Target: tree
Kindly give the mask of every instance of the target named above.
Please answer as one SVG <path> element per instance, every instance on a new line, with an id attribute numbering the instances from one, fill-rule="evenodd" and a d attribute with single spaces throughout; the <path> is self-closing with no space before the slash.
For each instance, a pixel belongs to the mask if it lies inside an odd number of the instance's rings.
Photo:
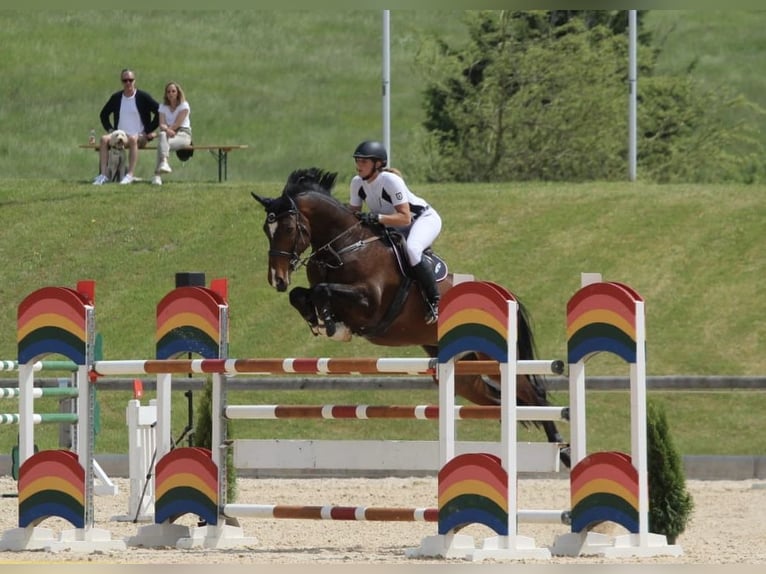
<path id="1" fill-rule="evenodd" d="M 420 65 L 429 75 L 425 92 L 426 178 L 432 181 L 463 181 L 553 180 L 560 181 L 622 180 L 627 176 L 627 17 L 625 11 L 477 11 L 466 15 L 470 41 L 463 49 L 456 49 L 439 40 L 421 54 Z M 724 126 L 718 112 L 724 105 L 747 104 L 740 99 L 727 98 L 724 91 L 717 93 L 697 89 L 690 77 L 666 78 L 652 76 L 656 54 L 648 34 L 639 33 L 639 76 L 643 78 L 639 91 L 639 170 L 653 181 L 755 181 L 763 171 L 756 141 L 748 125 Z M 728 152 L 729 145 L 738 145 L 739 153 Z"/>
<path id="2" fill-rule="evenodd" d="M 649 531 L 659 534 L 664 534 L 670 544 L 674 544 L 678 536 L 684 532 L 694 506 L 693 499 L 686 489 L 685 480 L 681 457 L 671 437 L 665 413 L 661 406 L 649 401 L 647 407 L 648 480 L 649 496 Z"/>

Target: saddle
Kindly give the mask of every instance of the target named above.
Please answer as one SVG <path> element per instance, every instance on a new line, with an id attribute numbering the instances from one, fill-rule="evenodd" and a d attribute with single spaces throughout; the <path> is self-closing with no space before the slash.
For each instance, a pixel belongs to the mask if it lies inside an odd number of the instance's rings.
<path id="1" fill-rule="evenodd" d="M 393 228 L 383 227 L 379 236 L 392 247 L 395 261 L 403 279 L 393 300 L 378 324 L 362 330 L 365 335 L 383 335 L 401 311 L 412 283 L 415 279 L 408 263 L 406 252 L 406 238 L 402 233 Z M 448 268 L 446 262 L 429 247 L 424 251 L 422 260 L 431 265 L 437 282 L 444 280 L 448 274 Z"/>
<path id="2" fill-rule="evenodd" d="M 407 259 L 406 250 L 406 239 L 404 235 L 395 229 L 386 227 L 384 233 L 393 250 L 395 259 L 400 272 L 405 276 L 414 279 Z M 429 247 L 423 251 L 423 259 L 432 269 L 437 282 L 444 280 L 448 274 L 448 267 L 445 261 Z"/>

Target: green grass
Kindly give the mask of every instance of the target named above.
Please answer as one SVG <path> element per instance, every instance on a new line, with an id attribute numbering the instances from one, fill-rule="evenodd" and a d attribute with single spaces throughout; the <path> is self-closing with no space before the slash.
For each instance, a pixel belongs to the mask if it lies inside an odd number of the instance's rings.
<path id="1" fill-rule="evenodd" d="M 763 276 L 762 229 L 766 208 L 762 186 L 657 186 L 621 184 L 506 185 L 415 187 L 439 209 L 446 224 L 435 246 L 453 270 L 498 282 L 513 291 L 530 308 L 541 356 L 561 358 L 564 352 L 564 305 L 580 284 L 580 271 L 601 272 L 605 279 L 629 283 L 646 299 L 648 374 L 761 375 L 766 372 L 763 348 L 766 303 L 760 282 Z M 231 309 L 231 357 L 385 355 L 418 354 L 417 349 L 372 348 L 363 341 L 344 344 L 313 337 L 287 299 L 266 284 L 266 239 L 262 232 L 263 208 L 250 197 L 250 190 L 273 196 L 280 192 L 281 184 L 167 184 L 160 193 L 148 184 L 97 188 L 85 183 L 0 180 L 0 225 L 4 231 L 0 256 L 6 263 L 0 272 L 0 325 L 0 358 L 14 358 L 16 307 L 27 294 L 45 285 L 73 286 L 81 279 L 96 280 L 97 329 L 103 335 L 105 359 L 153 357 L 156 304 L 171 288 L 177 271 L 204 271 L 209 279 L 225 276 L 229 281 Z M 621 368 L 596 360 L 593 374 L 623 374 Z M 304 272 L 294 275 L 294 284 L 305 284 Z M 336 195 L 345 200 L 345 186 L 339 185 Z"/>
<path id="2" fill-rule="evenodd" d="M 231 357 L 414 355 L 419 350 L 372 347 L 363 341 L 341 344 L 312 337 L 285 297 L 266 286 L 266 244 L 261 229 L 263 211 L 248 194 L 277 195 L 291 169 L 316 165 L 340 172 L 337 196 L 344 200 L 353 165 L 349 156 L 358 141 L 381 134 L 381 11 L 110 11 L 2 11 L 3 80 L 0 84 L 0 120 L 5 138 L 0 139 L 0 260 L 0 359 L 16 358 L 15 311 L 23 297 L 44 285 L 74 286 L 79 279 L 96 279 L 97 329 L 105 338 L 105 359 L 153 357 L 156 306 L 178 271 L 205 271 L 207 278 L 228 277 L 231 308 Z M 633 285 L 647 300 L 648 375 L 762 375 L 766 374 L 762 231 L 766 213 L 765 187 L 616 184 L 419 185 L 423 79 L 415 63 L 420 45 L 433 33 L 454 43 L 466 39 L 460 11 L 391 11 L 391 120 L 394 164 L 403 169 L 415 190 L 435 203 L 446 224 L 436 247 L 454 270 L 502 283 L 522 298 L 532 312 L 541 357 L 564 357 L 564 304 L 579 285 L 579 272 L 590 271 Z M 228 183 L 217 184 L 214 159 L 202 153 L 177 168 L 160 191 L 144 184 L 96 189 L 87 183 L 95 173 L 95 153 L 79 150 L 108 95 L 117 89 L 122 66 L 136 68 L 139 86 L 158 96 L 166 80 L 180 81 L 190 98 L 195 137 L 199 143 L 248 143 L 251 148 L 231 154 Z M 682 73 L 696 60 L 691 73 L 706 85 L 741 93 L 764 106 L 763 52 L 766 12 L 651 11 L 645 20 L 663 46 L 659 72 Z M 652 394 L 666 403 L 671 427 L 685 454 L 763 454 L 762 432 L 763 392 Z M 595 393 L 590 413 L 592 443 L 624 440 L 624 413 L 611 402 L 625 400 L 624 393 Z M 96 443 L 99 452 L 125 452 L 124 411 L 128 393 L 104 392 L 99 394 L 104 430 Z M 589 363 L 589 374 L 625 374 L 625 366 L 602 356 Z M 157 41 L 181 19 L 185 31 L 160 58 Z M 321 423 L 298 431 L 314 437 L 320 432 L 347 432 L 341 425 Z M 177 392 L 174 433 L 186 423 L 185 399 Z M 0 453 L 9 451 L 17 430 L 0 427 Z M 433 402 L 436 393 L 423 397 L 385 398 L 385 403 Z M 373 398 L 336 394 L 326 402 L 372 402 Z M 149 178 L 152 156 L 143 153 L 137 175 Z M 40 441 L 56 441 L 57 428 L 38 427 Z M 279 401 L 282 394 L 246 400 Z"/>
<path id="3" fill-rule="evenodd" d="M 382 15 L 380 10 L 280 10 L 96 11 L 56 9 L 43 11 L 0 10 L 0 27 L 3 31 L 3 80 L 0 84 L 0 119 L 5 137 L 0 140 L 0 174 L 4 177 L 79 180 L 95 177 L 95 154 L 76 148 L 87 139 L 89 128 L 99 127 L 98 113 L 110 93 L 120 89 L 119 70 L 124 66 L 134 67 L 137 74 L 137 86 L 159 97 L 166 81 L 177 80 L 186 90 L 191 105 L 195 140 L 199 143 L 240 143 L 250 145 L 250 149 L 232 154 L 228 176 L 235 181 L 277 181 L 297 166 L 318 165 L 352 174 L 351 152 L 360 140 L 381 136 Z M 741 93 L 765 108 L 763 68 L 765 11 L 652 10 L 645 17 L 645 26 L 653 32 L 662 51 L 658 72 L 684 75 L 692 62 L 698 62 L 690 73 L 705 86 L 731 95 Z M 421 178 L 424 74 L 416 60 L 421 46 L 436 34 L 453 46 L 462 46 L 468 35 L 459 10 L 391 10 L 391 134 L 393 163 L 413 179 Z M 215 177 L 213 158 L 199 154 L 172 175 L 173 181 L 212 181 Z M 173 47 L 158 55 L 157 40 L 181 21 L 185 32 L 173 39 Z M 149 178 L 153 162 L 144 153 L 136 175 Z M 766 145 L 766 117 L 759 117 L 761 140 Z"/>
<path id="4" fill-rule="evenodd" d="M 440 209 L 446 225 L 435 247 L 453 269 L 506 285 L 530 308 L 541 358 L 565 358 L 565 303 L 578 288 L 582 271 L 601 272 L 606 280 L 622 281 L 634 287 L 646 300 L 648 375 L 763 375 L 766 371 L 763 349 L 766 300 L 763 296 L 762 222 L 766 219 L 765 188 L 757 186 L 662 186 L 594 183 L 590 184 L 535 184 L 415 186 Z M 15 322 L 18 304 L 31 292 L 46 285 L 73 286 L 81 279 L 96 280 L 96 329 L 104 338 L 104 359 L 153 358 L 156 303 L 172 288 L 177 271 L 204 271 L 208 280 L 223 276 L 229 279 L 231 357 L 338 356 L 419 356 L 419 349 L 374 347 L 361 340 L 343 344 L 313 337 L 285 296 L 266 285 L 266 240 L 261 229 L 264 212 L 248 193 L 277 195 L 283 183 L 167 184 L 160 193 L 147 184 L 95 188 L 85 182 L 0 180 L 0 226 L 5 231 L 0 256 L 5 263 L 0 273 L 0 359 L 16 358 Z M 740 454 L 763 452 L 762 423 L 764 392 L 741 393 L 679 393 L 666 395 L 670 424 L 685 453 Z M 100 396 L 104 428 L 115 432 L 99 439 L 98 449 L 125 451 L 124 408 L 129 395 L 103 391 Z M 596 442 L 622 436 L 627 411 L 615 409 L 609 400 L 624 400 L 626 393 L 603 394 L 589 411 Z M 589 361 L 588 375 L 627 375 L 626 366 L 604 355 Z M 376 397 L 349 397 L 341 392 L 326 398 L 301 393 L 307 403 L 375 402 Z M 383 404 L 436 402 L 436 392 L 422 397 L 384 397 Z M 8 451 L 17 431 L 9 426 L 0 430 L 0 452 Z M 177 392 L 176 434 L 186 423 L 185 399 Z M 289 394 L 259 394 L 260 402 L 281 402 Z M 306 284 L 302 271 L 294 277 L 295 284 Z M 345 198 L 345 185 L 335 195 Z"/>
<path id="5" fill-rule="evenodd" d="M 763 54 L 766 49 L 766 39 L 761 32 L 766 16 L 763 11 L 726 10 L 722 11 L 698 10 L 651 10 L 646 17 L 644 26 L 654 34 L 656 44 L 661 50 L 656 72 L 669 75 L 684 75 L 689 73 L 703 84 L 706 88 L 734 95 L 741 94 L 766 108 L 766 80 L 761 72 Z"/>
<path id="6" fill-rule="evenodd" d="M 0 10 L 0 27 L 3 31 L 3 80 L 0 84 L 0 120 L 5 134 L 15 134 L 0 140 L 0 171 L 1 177 L 86 179 L 96 176 L 94 154 L 75 147 L 86 141 L 90 127 L 101 129 L 97 114 L 110 94 L 120 89 L 119 72 L 123 66 L 135 68 L 138 86 L 159 98 L 166 82 L 173 80 L 183 85 L 189 101 L 195 142 L 211 144 L 226 143 L 248 144 L 251 148 L 231 155 L 229 179 L 240 181 L 275 181 L 299 165 L 320 165 L 353 172 L 351 153 L 360 140 L 381 137 L 382 98 L 381 93 L 382 12 L 378 10 L 308 10 L 304 11 L 244 10 L 71 11 L 67 10 L 20 11 Z M 403 168 L 416 151 L 420 126 L 424 116 L 420 100 L 423 82 L 413 60 L 424 39 L 433 33 L 459 38 L 466 33 L 457 11 L 391 11 L 391 108 L 392 154 Z M 212 158 L 199 154 L 172 175 L 174 181 L 212 181 L 215 171 Z M 183 21 L 183 33 L 174 38 L 171 48 L 158 52 L 158 39 L 177 28 Z M 152 173 L 151 155 L 143 154 L 136 175 L 147 179 Z"/>
<path id="7" fill-rule="evenodd" d="M 655 44 L 661 51 L 657 64 L 657 73 L 661 75 L 676 76 L 690 75 L 697 82 L 701 90 L 712 92 L 728 104 L 721 111 L 725 123 L 729 125 L 740 125 L 744 122 L 751 126 L 757 126 L 754 132 L 762 147 L 766 142 L 766 80 L 761 72 L 766 40 L 761 31 L 766 23 L 766 11 L 725 10 L 721 11 L 697 10 L 652 10 L 645 17 L 645 27 L 654 34 Z M 734 155 L 748 153 L 749 145 L 742 143 L 730 150 Z M 754 107 L 748 106 L 744 108 L 738 104 L 741 98 L 747 99 Z M 640 94 L 641 82 L 639 77 L 638 89 Z"/>

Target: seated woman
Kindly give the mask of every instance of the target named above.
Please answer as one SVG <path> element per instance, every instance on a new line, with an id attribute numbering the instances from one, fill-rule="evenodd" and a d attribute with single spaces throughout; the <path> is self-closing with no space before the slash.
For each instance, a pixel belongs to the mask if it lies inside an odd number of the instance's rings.
<path id="1" fill-rule="evenodd" d="M 152 184 L 157 185 L 162 185 L 162 174 L 173 173 L 168 161 L 170 151 L 174 151 L 191 145 L 192 137 L 190 118 L 190 106 L 180 85 L 176 82 L 168 82 L 165 87 L 163 101 L 159 108 L 159 132 L 157 151 L 157 162 Z"/>

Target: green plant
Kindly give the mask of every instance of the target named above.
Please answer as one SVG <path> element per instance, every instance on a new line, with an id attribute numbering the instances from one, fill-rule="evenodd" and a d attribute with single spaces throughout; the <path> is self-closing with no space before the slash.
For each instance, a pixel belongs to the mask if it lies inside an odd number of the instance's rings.
<path id="1" fill-rule="evenodd" d="M 471 42 L 464 48 L 452 49 L 442 40 L 428 56 L 431 74 L 425 93 L 426 119 L 424 126 L 430 134 L 426 152 L 432 154 L 429 177 L 435 181 L 484 181 L 537 180 L 574 181 L 616 180 L 625 179 L 625 135 L 628 129 L 625 92 L 628 55 L 626 30 L 597 20 L 589 21 L 587 12 L 557 21 L 557 12 L 479 11 L 467 16 Z M 637 50 L 642 85 L 638 93 L 639 131 L 637 135 L 639 170 L 645 180 L 660 182 L 707 182 L 738 181 L 750 184 L 762 177 L 761 146 L 754 124 L 764 112 L 743 96 L 735 97 L 727 87 L 702 90 L 698 81 L 689 75 L 655 76 L 656 50 L 647 45 L 651 36 L 645 33 Z M 727 124 L 733 110 L 741 120 Z"/>
<path id="2" fill-rule="evenodd" d="M 194 437 L 195 446 L 210 449 L 219 447 L 212 445 L 212 383 L 210 379 L 204 384 L 203 394 L 198 406 L 197 420 Z M 233 452 L 231 448 L 225 449 L 226 457 L 226 474 L 227 480 L 226 489 L 228 502 L 234 502 L 236 498 L 236 471 L 233 460 Z M 231 421 L 226 421 L 226 438 L 231 438 L 232 428 Z"/>
<path id="3" fill-rule="evenodd" d="M 693 499 L 686 488 L 681 456 L 671 437 L 664 408 L 649 400 L 647 407 L 648 480 L 649 484 L 649 530 L 655 533 L 664 534 L 670 544 L 674 544 L 678 536 L 683 533 L 694 507 Z"/>

